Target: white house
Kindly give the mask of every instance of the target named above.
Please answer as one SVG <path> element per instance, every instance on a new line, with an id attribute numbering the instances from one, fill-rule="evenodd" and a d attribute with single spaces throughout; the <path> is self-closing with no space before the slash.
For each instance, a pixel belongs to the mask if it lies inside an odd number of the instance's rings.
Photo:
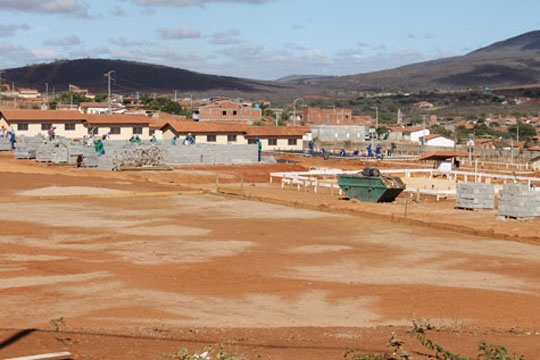
<path id="1" fill-rule="evenodd" d="M 272 150 L 299 151 L 303 150 L 303 142 L 311 140 L 311 130 L 307 127 L 282 127 L 250 126 L 243 123 L 205 122 L 181 121 L 173 121 L 167 120 L 161 123 L 155 123 L 150 127 L 162 130 L 164 139 L 170 139 L 174 136 L 179 137 L 180 141 L 184 139 L 186 135 L 191 134 L 195 139 L 196 143 L 237 144 L 256 144 L 258 138 L 261 142 L 263 151 Z"/>
<path id="2" fill-rule="evenodd" d="M 389 130 L 389 140 L 394 140 L 398 141 L 403 140 L 408 141 L 415 142 L 419 143 L 421 137 L 430 135 L 430 129 L 424 129 L 421 127 L 391 127 Z"/>
<path id="3" fill-rule="evenodd" d="M 144 115 L 102 114 L 98 115 L 92 114 L 83 115 L 85 119 L 86 133 L 89 134 L 102 135 L 107 134 L 111 140 L 129 140 L 132 135 L 137 135 L 142 139 L 149 139 L 150 135 L 150 124 L 153 120 L 149 117 Z"/>
<path id="4" fill-rule="evenodd" d="M 31 137 L 40 134 L 47 136 L 51 124 L 55 129 L 55 134 L 59 136 L 70 138 L 81 138 L 86 134 L 85 119 L 84 115 L 77 111 L 38 110 L 0 110 L 0 124 L 6 127 L 13 127 L 17 135 L 27 136 Z"/>
<path id="5" fill-rule="evenodd" d="M 80 111 L 86 114 L 107 114 L 109 111 L 109 103 L 91 102 L 82 102 L 79 107 Z M 125 108 L 115 103 L 111 103 L 111 109 L 112 113 L 117 114 L 125 112 Z"/>
<path id="6" fill-rule="evenodd" d="M 450 139 L 438 134 L 431 134 L 424 137 L 420 137 L 420 142 L 422 142 L 427 146 L 451 147 L 454 147 L 455 143 L 454 140 Z"/>

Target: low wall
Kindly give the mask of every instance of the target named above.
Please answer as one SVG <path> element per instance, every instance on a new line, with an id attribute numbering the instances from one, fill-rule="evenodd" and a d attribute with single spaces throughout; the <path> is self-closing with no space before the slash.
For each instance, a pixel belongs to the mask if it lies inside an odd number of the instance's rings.
<path id="1" fill-rule="evenodd" d="M 357 142 L 364 141 L 365 137 L 365 126 L 310 126 L 312 133 L 313 138 L 317 138 L 321 141 L 353 141 Z"/>
<path id="2" fill-rule="evenodd" d="M 174 145 L 162 145 L 163 152 L 165 163 L 169 165 L 220 165 L 243 164 L 258 163 L 258 149 L 257 145 L 240 145 L 196 144 L 186 146 L 182 145 L 172 146 Z"/>

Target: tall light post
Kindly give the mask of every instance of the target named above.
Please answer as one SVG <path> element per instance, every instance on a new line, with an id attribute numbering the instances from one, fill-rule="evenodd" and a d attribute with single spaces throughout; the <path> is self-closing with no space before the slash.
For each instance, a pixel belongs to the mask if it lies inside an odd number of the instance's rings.
<path id="1" fill-rule="evenodd" d="M 301 97 L 297 98 L 293 101 L 294 116 L 293 119 L 293 126 L 297 125 L 296 124 L 297 115 L 296 112 L 296 102 L 299 100 L 304 99 Z"/>
<path id="2" fill-rule="evenodd" d="M 375 133 L 378 141 L 378 130 L 377 132 L 378 128 L 378 107 L 376 106 L 370 108 L 375 109 L 376 113 L 376 120 Z"/>

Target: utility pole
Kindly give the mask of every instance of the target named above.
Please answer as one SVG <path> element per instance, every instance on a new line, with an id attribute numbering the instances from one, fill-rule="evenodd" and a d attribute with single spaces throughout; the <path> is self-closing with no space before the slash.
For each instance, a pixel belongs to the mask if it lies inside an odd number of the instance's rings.
<path id="1" fill-rule="evenodd" d="M 372 107 L 370 108 L 375 109 L 376 113 L 376 119 L 375 134 L 377 141 L 378 139 L 378 131 L 377 133 L 378 127 L 378 106 L 374 106 L 376 107 Z"/>
<path id="2" fill-rule="evenodd" d="M 111 82 L 112 74 L 115 73 L 115 70 L 112 70 L 108 72 L 103 75 L 108 78 L 108 113 L 110 114 L 112 113 L 111 94 Z"/>
<path id="3" fill-rule="evenodd" d="M 45 99 L 47 106 L 48 104 L 48 83 L 45 83 L 46 89 Z"/>
<path id="4" fill-rule="evenodd" d="M 423 120 L 422 129 L 422 134 L 421 149 L 421 153 L 423 153 L 424 149 L 424 143 L 426 140 L 426 133 L 425 124 L 427 115 L 422 115 Z"/>
<path id="5" fill-rule="evenodd" d="M 177 90 L 175 90 L 174 101 L 177 102 Z"/>
<path id="6" fill-rule="evenodd" d="M 15 84 L 16 83 L 12 82 L 12 92 L 14 95 L 14 108 L 17 108 L 17 95 L 15 89 Z"/>

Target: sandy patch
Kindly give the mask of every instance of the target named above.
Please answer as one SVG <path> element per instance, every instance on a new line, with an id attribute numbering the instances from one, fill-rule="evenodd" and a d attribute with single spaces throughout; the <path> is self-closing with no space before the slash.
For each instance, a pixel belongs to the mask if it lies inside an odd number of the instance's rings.
<path id="1" fill-rule="evenodd" d="M 138 226 L 151 221 L 120 219 L 116 219 L 98 207 L 86 207 L 82 204 L 64 203 L 6 203 L 2 205 L 2 219 L 10 221 L 21 221 L 46 225 L 56 227 L 73 227 L 96 228 L 96 229 L 129 227 Z"/>
<path id="2" fill-rule="evenodd" d="M 195 197 L 191 196 L 185 196 L 180 199 L 175 200 L 178 204 L 177 211 L 181 213 L 199 213 L 206 217 L 216 218 L 220 218 L 224 216 L 235 219 L 306 219 L 336 217 L 344 217 L 348 215 L 332 214 L 310 210 L 293 208 L 279 205 L 267 204 L 245 200 L 234 200 L 208 195 Z"/>
<path id="3" fill-rule="evenodd" d="M 171 240 L 152 240 L 150 241 L 143 241 L 118 243 L 100 247 L 104 250 L 134 264 L 142 264 L 153 265 L 177 263 L 175 264 L 203 262 L 215 257 L 228 257 L 237 255 L 245 251 L 255 243 L 246 241 L 193 241 Z"/>
<path id="4" fill-rule="evenodd" d="M 68 258 L 63 256 L 41 255 L 36 255 L 16 254 L 6 254 L 2 256 L 4 260 L 8 261 L 19 262 L 50 261 L 63 260 Z"/>
<path id="5" fill-rule="evenodd" d="M 286 252 L 291 253 L 299 253 L 310 254 L 323 253 L 336 252 L 348 250 L 351 250 L 352 248 L 348 246 L 332 245 L 309 245 L 311 246 L 306 246 L 290 249 Z"/>
<path id="6" fill-rule="evenodd" d="M 474 255 L 523 259 L 535 261 L 540 261 L 540 246 L 531 244 L 504 241 L 500 240 L 489 240 L 467 239 L 464 235 L 459 238 L 443 236 L 427 236 L 409 231 L 405 231 L 399 234 L 399 238 L 398 242 L 395 232 L 383 232 L 370 233 L 369 236 L 355 236 L 348 239 L 358 243 L 371 244 L 403 249 L 410 250 L 416 249 L 420 252 L 443 252 L 462 253 Z"/>
<path id="7" fill-rule="evenodd" d="M 291 267 L 289 271 L 280 275 L 284 277 L 316 281 L 357 284 L 384 285 L 415 285 L 419 284 L 435 286 L 490 290 L 495 291 L 504 291 L 518 293 L 538 294 L 539 284 L 530 283 L 513 277 L 478 271 L 445 269 L 442 265 L 434 264 L 429 267 L 425 266 L 416 266 L 409 268 L 406 263 L 399 267 L 383 267 L 362 266 L 357 263 L 348 263 L 346 264 L 336 264 L 325 266 L 299 266 Z M 448 264 L 453 263 L 449 260 Z"/>
<path id="8" fill-rule="evenodd" d="M 103 272 L 95 272 L 82 274 L 64 275 L 42 276 L 14 277 L 0 280 L 0 289 L 5 289 L 46 285 L 53 285 L 58 283 L 71 282 L 78 282 L 92 280 L 112 276 L 112 273 L 101 271 Z"/>
<path id="9" fill-rule="evenodd" d="M 116 232 L 124 234 L 134 235 L 141 236 L 172 236 L 176 237 L 191 236 L 199 236 L 206 235 L 210 233 L 209 229 L 191 227 L 175 225 L 162 225 L 158 226 L 132 227 L 116 229 Z"/>
<path id="10" fill-rule="evenodd" d="M 109 194 L 126 193 L 126 191 L 104 188 L 93 187 L 75 186 L 51 186 L 17 192 L 16 194 L 20 196 L 50 196 L 73 195 L 84 195 L 105 194 Z"/>

